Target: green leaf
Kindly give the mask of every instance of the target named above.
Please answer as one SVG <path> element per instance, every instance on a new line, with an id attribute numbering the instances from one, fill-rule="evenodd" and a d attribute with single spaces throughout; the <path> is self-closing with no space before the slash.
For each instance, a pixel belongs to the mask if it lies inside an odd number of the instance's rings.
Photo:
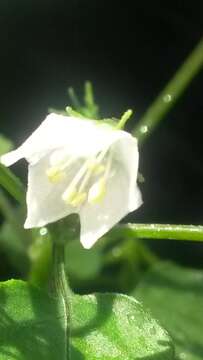
<path id="1" fill-rule="evenodd" d="M 66 348 L 65 327 L 66 321 L 62 304 L 58 306 L 57 300 L 49 297 L 46 293 L 22 281 L 11 280 L 0 285 L 0 360 L 54 360 L 58 359 L 63 360 L 109 360 L 113 359 L 122 360 L 132 360 L 136 359 L 149 360 L 173 360 L 173 345 L 168 335 L 143 307 L 135 300 L 124 295 L 108 294 L 89 295 L 83 296 L 73 295 L 71 307 L 72 316 L 71 345 L 70 354 L 66 355 Z"/>
<path id="2" fill-rule="evenodd" d="M 21 281 L 12 280 L 0 284 L 0 360 L 34 360 L 38 359 L 43 360 L 66 360 L 66 356 L 65 352 L 66 344 L 65 333 L 63 325 L 64 320 L 62 311 L 58 309 L 56 301 L 40 290 Z"/>
<path id="3" fill-rule="evenodd" d="M 78 360 L 109 360 L 113 359 L 120 360 L 133 360 L 137 359 L 148 360 L 173 360 L 173 345 L 167 333 L 136 300 L 125 295 L 113 294 L 96 294 L 98 295 L 74 296 L 72 307 L 73 311 L 72 318 L 73 323 L 72 336 L 72 355 L 71 359 Z"/>
<path id="4" fill-rule="evenodd" d="M 203 275 L 203 271 L 182 268 L 171 263 L 161 263 L 152 268 L 134 292 L 135 296 L 151 309 L 152 313 L 170 333 L 175 343 L 177 352 L 176 358 L 180 360 L 203 360 L 203 354 Z"/>
<path id="5" fill-rule="evenodd" d="M 1 155 L 10 151 L 13 149 L 13 144 L 9 139 L 4 136 L 5 135 L 0 134 L 0 155 Z"/>

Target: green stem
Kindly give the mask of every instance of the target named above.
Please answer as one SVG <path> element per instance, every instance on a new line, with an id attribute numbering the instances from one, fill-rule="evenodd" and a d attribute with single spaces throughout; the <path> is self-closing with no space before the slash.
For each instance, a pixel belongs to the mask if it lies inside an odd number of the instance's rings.
<path id="1" fill-rule="evenodd" d="M 76 94 L 75 93 L 74 89 L 71 87 L 69 87 L 68 90 L 68 94 L 71 102 L 74 108 L 75 109 L 79 110 L 81 107 L 81 105 Z"/>
<path id="2" fill-rule="evenodd" d="M 20 239 L 24 238 L 26 242 L 28 237 L 25 233 L 19 220 L 16 216 L 16 213 L 11 205 L 9 201 L 1 190 L 0 191 L 0 211 L 6 220 L 12 227 L 15 232 L 19 237 L 19 239 Z"/>
<path id="3" fill-rule="evenodd" d="M 10 195 L 14 198 L 20 203 L 24 203 L 25 199 L 25 192 L 22 184 L 20 180 L 7 168 L 1 164 L 0 165 L 0 185 L 10 193 Z"/>
<path id="4" fill-rule="evenodd" d="M 122 129 L 120 130 L 124 129 L 125 125 L 131 116 L 132 116 L 133 112 L 131 109 L 127 110 L 121 117 L 121 118 L 116 127 L 116 129 Z"/>
<path id="5" fill-rule="evenodd" d="M 2 191 L 0 189 L 0 211 L 7 221 L 11 224 L 15 226 L 16 224 L 15 218 L 14 214 L 13 209 L 10 203 Z"/>
<path id="6" fill-rule="evenodd" d="M 192 80 L 198 73 L 203 65 L 203 40 L 202 38 L 195 48 L 175 74 L 163 90 L 148 109 L 142 117 L 136 126 L 134 130 L 134 134 L 138 139 L 141 144 L 151 133 L 161 120 L 175 104 L 178 99 L 182 94 Z"/>
<path id="7" fill-rule="evenodd" d="M 39 239 L 34 233 L 34 240 L 32 244 L 29 249 L 29 254 L 31 262 L 30 266 L 30 270 L 28 276 L 28 281 L 33 284 L 43 288 L 47 286 L 49 281 L 51 266 L 52 268 L 52 245 L 51 240 L 49 237 L 43 236 L 43 238 L 39 237 Z"/>
<path id="8" fill-rule="evenodd" d="M 189 225 L 180 225 L 158 224 L 128 224 L 124 225 L 117 226 L 113 232 L 115 231 L 126 236 L 133 236 L 137 238 L 150 239 L 162 239 L 177 240 L 196 241 L 203 242 L 203 226 L 197 225 L 199 226 Z"/>
<path id="9" fill-rule="evenodd" d="M 70 355 L 69 351 L 70 347 L 69 341 L 70 337 L 70 316 L 71 296 L 72 292 L 71 291 L 68 282 L 65 269 L 64 254 L 64 244 L 57 243 L 53 243 L 53 255 L 54 275 L 54 279 L 56 294 L 59 299 L 62 303 L 64 308 L 65 318 L 65 333 L 66 359 L 70 360 Z"/>

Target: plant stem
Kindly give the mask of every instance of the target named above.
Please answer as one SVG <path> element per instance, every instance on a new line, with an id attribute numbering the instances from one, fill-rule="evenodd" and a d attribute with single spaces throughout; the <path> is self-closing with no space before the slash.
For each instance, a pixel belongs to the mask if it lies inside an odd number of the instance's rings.
<path id="1" fill-rule="evenodd" d="M 153 130 L 158 124 L 161 120 L 175 104 L 178 99 L 182 94 L 192 80 L 198 73 L 203 65 L 203 40 L 202 38 L 195 48 L 175 74 L 163 90 L 158 96 L 142 117 L 139 121 L 134 130 L 134 135 L 138 138 L 140 143 L 141 143 L 151 134 Z"/>
<path id="2" fill-rule="evenodd" d="M 13 209 L 9 201 L 1 190 L 0 191 L 0 211 L 7 221 L 13 225 L 16 226 L 16 223 Z"/>
<path id="3" fill-rule="evenodd" d="M 122 233 L 129 236 L 133 236 L 137 238 L 150 239 L 162 239 L 177 240 L 196 241 L 203 242 L 203 226 L 197 225 L 199 226 L 189 225 L 180 225 L 158 224 L 133 224 L 129 223 L 129 224 L 117 226 L 112 232 L 117 231 L 122 234 Z"/>
<path id="4" fill-rule="evenodd" d="M 34 240 L 32 244 L 29 249 L 29 256 L 31 261 L 29 274 L 28 275 L 28 281 L 33 284 L 43 288 L 47 286 L 48 284 L 50 273 L 52 266 L 52 245 L 51 240 L 49 237 L 43 236 L 45 238 L 39 238 L 34 234 L 33 233 Z"/>
<path id="5" fill-rule="evenodd" d="M 57 243 L 53 243 L 53 256 L 54 276 L 55 290 L 58 298 L 62 303 L 64 308 L 65 318 L 65 332 L 66 360 L 71 358 L 70 357 L 69 348 L 70 348 L 69 344 L 70 338 L 70 318 L 71 296 L 71 291 L 68 282 L 65 270 L 64 255 L 64 244 Z"/>
<path id="6" fill-rule="evenodd" d="M 10 224 L 15 232 L 19 237 L 21 240 L 24 238 L 26 242 L 28 237 L 24 231 L 18 218 L 16 218 L 16 213 L 13 209 L 9 201 L 2 191 L 0 189 L 0 211 L 4 217 L 6 221 Z"/>

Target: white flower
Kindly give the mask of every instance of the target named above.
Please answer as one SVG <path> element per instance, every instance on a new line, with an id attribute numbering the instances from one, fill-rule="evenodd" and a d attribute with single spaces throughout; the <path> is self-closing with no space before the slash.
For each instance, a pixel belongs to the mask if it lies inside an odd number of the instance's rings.
<path id="1" fill-rule="evenodd" d="M 138 161 L 138 153 L 137 140 L 127 132 L 114 129 L 108 125 L 85 119 L 64 116 L 53 113 L 48 116 L 27 140 L 17 149 L 2 156 L 0 161 L 7 167 L 24 157 L 29 162 L 28 177 L 27 204 L 27 217 L 24 228 L 41 227 L 58 220 L 72 213 L 78 213 L 80 217 L 81 229 L 81 243 L 85 248 L 89 248 L 104 234 L 128 213 L 138 208 L 142 202 L 140 192 L 137 185 Z"/>

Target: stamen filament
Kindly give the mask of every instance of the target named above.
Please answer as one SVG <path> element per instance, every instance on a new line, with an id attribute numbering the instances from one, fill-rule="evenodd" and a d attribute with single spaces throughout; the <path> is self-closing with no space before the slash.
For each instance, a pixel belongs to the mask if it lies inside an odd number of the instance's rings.
<path id="1" fill-rule="evenodd" d="M 108 158 L 106 166 L 104 175 L 97 181 L 93 184 L 89 190 L 88 195 L 88 202 L 91 204 L 95 204 L 102 201 L 106 193 L 106 185 L 110 170 L 112 162 L 112 153 L 110 153 Z"/>
<path id="2" fill-rule="evenodd" d="M 74 206 L 76 206 L 74 200 L 76 200 L 77 197 L 79 193 L 79 191 L 77 191 L 77 186 L 78 184 L 85 174 L 88 168 L 88 164 L 89 160 L 87 160 L 82 166 L 78 172 L 75 176 L 72 181 L 68 187 L 62 195 L 62 199 L 66 202 Z"/>
<path id="3" fill-rule="evenodd" d="M 113 155 L 112 157 L 112 152 L 110 152 L 107 162 L 107 163 L 104 175 L 105 180 L 107 180 L 107 178 L 108 178 L 112 163 L 112 159 Z"/>
<path id="4" fill-rule="evenodd" d="M 98 181 L 93 184 L 89 190 L 88 195 L 88 202 L 91 204 L 95 204 L 99 202 L 101 202 L 105 195 L 106 191 L 106 183 L 104 177 L 98 180 Z"/>
<path id="5" fill-rule="evenodd" d="M 77 194 L 77 190 L 76 187 L 70 185 L 65 191 L 62 195 L 62 199 L 66 202 L 70 204 L 71 204 L 71 203 L 74 199 Z"/>
<path id="6" fill-rule="evenodd" d="M 86 200 L 87 197 L 89 203 L 94 204 L 102 200 L 106 193 L 106 183 L 109 173 L 111 167 L 112 159 L 112 153 L 110 152 L 105 165 L 102 162 L 107 153 L 110 148 L 106 148 L 106 149 L 102 151 L 94 158 L 86 160 L 73 179 L 70 184 L 62 195 L 62 199 L 67 203 L 75 207 L 82 205 Z M 91 178 L 93 175 L 97 175 L 103 173 L 102 177 L 98 180 L 86 191 Z"/>
<path id="7" fill-rule="evenodd" d="M 86 172 L 88 168 L 88 164 L 89 160 L 85 161 L 85 162 L 79 170 L 73 179 L 70 185 L 71 188 L 72 186 L 76 187 L 81 179 L 82 179 Z"/>
<path id="8" fill-rule="evenodd" d="M 87 193 L 85 192 L 79 193 L 79 191 L 70 203 L 72 206 L 76 207 L 82 205 L 86 199 L 87 195 Z"/>
<path id="9" fill-rule="evenodd" d="M 57 183 L 64 179 L 65 175 L 64 169 L 65 170 L 72 165 L 73 161 L 74 163 L 76 159 L 73 157 L 71 157 L 68 161 L 61 163 L 60 162 L 55 166 L 51 166 L 46 172 L 47 175 L 49 180 L 54 183 Z"/>
<path id="10" fill-rule="evenodd" d="M 65 170 L 66 169 L 76 161 L 76 158 L 75 157 L 71 157 L 70 159 L 65 162 L 60 165 L 62 166 L 59 165 L 61 170 Z"/>

